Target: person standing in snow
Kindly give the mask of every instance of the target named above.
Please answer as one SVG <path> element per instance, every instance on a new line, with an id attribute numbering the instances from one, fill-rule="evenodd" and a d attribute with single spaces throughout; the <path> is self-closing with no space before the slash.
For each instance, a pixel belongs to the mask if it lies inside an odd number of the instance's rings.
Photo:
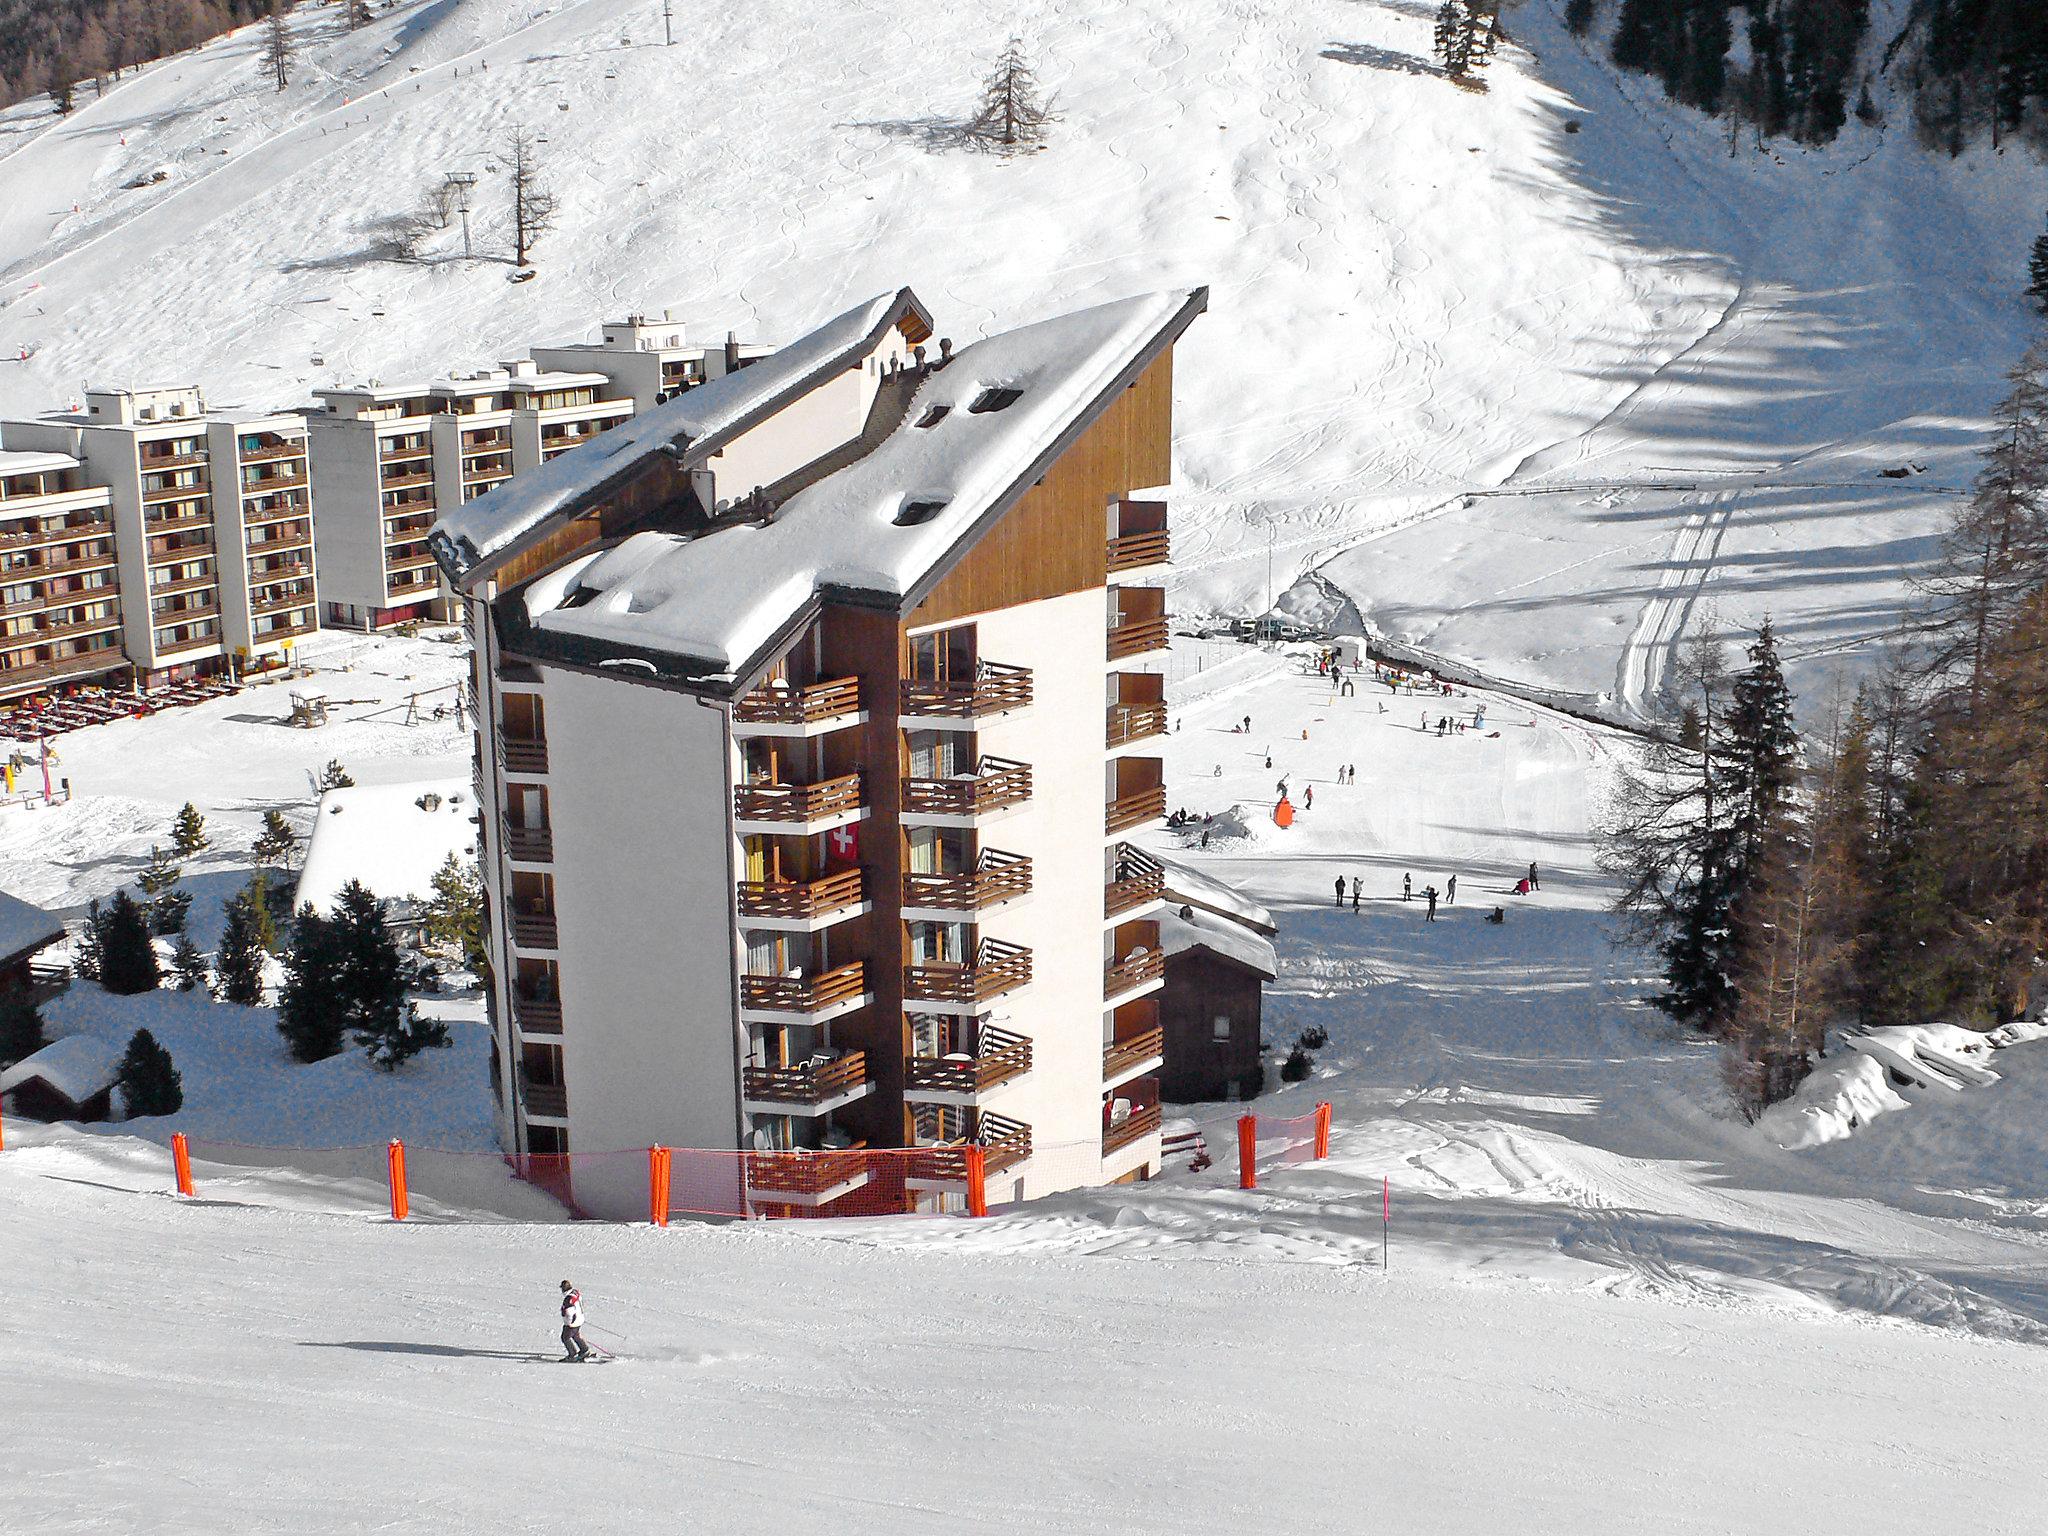
<path id="1" fill-rule="evenodd" d="M 1534 860 L 1529 864 L 1527 877 L 1530 889 L 1534 891 L 1540 889 L 1540 882 L 1538 876 L 1538 866 Z"/>
<path id="2" fill-rule="evenodd" d="M 1312 810 L 1313 802 L 1313 785 L 1311 784 L 1305 788 L 1304 807 L 1305 810 Z"/>
<path id="3" fill-rule="evenodd" d="M 1434 886 L 1425 887 L 1424 895 L 1427 903 L 1425 921 L 1432 924 L 1435 920 L 1438 898 L 1438 892 Z"/>
<path id="4" fill-rule="evenodd" d="M 1446 891 L 1446 904 L 1455 904 L 1457 881 L 1457 876 L 1454 874 L 1447 878 Z"/>
<path id="5" fill-rule="evenodd" d="M 582 1336 L 583 1317 L 580 1302 L 580 1294 L 567 1279 L 560 1282 L 561 1294 L 560 1313 L 562 1321 L 561 1336 L 565 1351 L 564 1361 L 580 1361 L 588 1358 L 595 1352 Z"/>
<path id="6" fill-rule="evenodd" d="M 1336 904 L 1340 909 L 1343 905 L 1345 886 L 1345 878 L 1339 874 L 1335 881 Z"/>
<path id="7" fill-rule="evenodd" d="M 1359 912 L 1362 892 L 1362 880 L 1359 876 L 1353 875 L 1351 883 L 1351 907 L 1355 915 Z"/>
<path id="8" fill-rule="evenodd" d="M 1410 873 L 1404 873 L 1402 880 L 1402 901 L 1407 902 L 1411 899 L 1412 891 L 1412 882 Z"/>

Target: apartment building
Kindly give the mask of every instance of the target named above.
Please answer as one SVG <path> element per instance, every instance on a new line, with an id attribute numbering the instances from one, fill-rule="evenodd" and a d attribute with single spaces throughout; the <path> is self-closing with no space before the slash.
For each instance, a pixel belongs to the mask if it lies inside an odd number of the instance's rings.
<path id="1" fill-rule="evenodd" d="M 117 593 L 95 594 L 92 625 L 105 621 L 99 604 L 118 603 L 118 643 L 134 679 L 144 687 L 230 667 L 239 672 L 278 664 L 294 641 L 316 627 L 318 611 L 312 555 L 312 520 L 304 425 L 295 413 L 209 412 L 199 388 L 87 391 L 83 411 L 0 427 L 10 445 L 73 461 L 78 484 L 103 489 L 112 530 Z"/>
<path id="2" fill-rule="evenodd" d="M 1170 481 L 1172 345 L 1206 305 L 1206 290 L 1126 300 L 932 355 L 932 318 L 908 289 L 854 309 L 780 351 L 649 409 L 612 435 L 608 451 L 546 463 L 493 494 L 442 513 L 431 542 L 465 607 L 475 647 L 482 850 L 495 961 L 493 1079 L 507 1148 L 544 1155 L 668 1146 L 727 1150 L 931 1147 L 907 1205 L 962 1198 L 970 1145 L 980 1146 L 991 1201 L 1151 1174 L 1159 1166 L 1161 867 L 1128 841 L 1164 818 L 1167 507 L 1152 491 Z M 734 1159 L 752 1206 L 831 1208 L 854 1193 L 846 1159 Z M 629 1158 L 572 1159 L 577 1203 L 629 1215 L 640 1195 Z"/>
<path id="3" fill-rule="evenodd" d="M 730 334 L 721 346 L 688 342 L 683 324 L 666 312 L 659 320 L 639 315 L 601 325 L 599 341 L 533 349 L 534 364 L 545 370 L 597 373 L 609 381 L 614 397 L 630 400 L 636 411 L 645 411 L 707 381 L 737 370 L 772 353 L 772 347 L 739 344 Z"/>
<path id="4" fill-rule="evenodd" d="M 121 647 L 121 609 L 110 488 L 90 482 L 79 458 L 63 452 L 15 448 L 11 430 L 0 424 L 0 701 L 124 671 L 128 663 Z"/>

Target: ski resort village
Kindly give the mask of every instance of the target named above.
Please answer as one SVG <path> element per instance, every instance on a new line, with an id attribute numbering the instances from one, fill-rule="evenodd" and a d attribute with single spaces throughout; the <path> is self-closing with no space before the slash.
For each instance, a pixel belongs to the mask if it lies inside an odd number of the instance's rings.
<path id="1" fill-rule="evenodd" d="M 797 1532 L 2038 1533 L 2048 1513 L 2048 978 L 2048 11 L 2033 0 L 1336 0 L 1202 10 L 1150 0 L 686 7 L 663 0 L 0 0 L 0 1218 L 12 1321 L 0 1367 L 0 1532 Z"/>

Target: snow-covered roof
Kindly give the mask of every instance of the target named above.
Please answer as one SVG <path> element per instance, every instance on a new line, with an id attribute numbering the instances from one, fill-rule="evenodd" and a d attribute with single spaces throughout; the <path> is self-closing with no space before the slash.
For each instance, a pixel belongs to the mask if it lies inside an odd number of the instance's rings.
<path id="1" fill-rule="evenodd" d="M 476 846 L 475 795 L 468 779 L 451 778 L 376 786 L 357 786 L 327 791 L 320 800 L 294 900 L 295 907 L 310 902 L 317 912 L 326 913 L 349 880 L 359 881 L 378 897 L 396 903 L 421 901 L 430 896 L 432 877 L 451 853 L 468 858 Z"/>
<path id="2" fill-rule="evenodd" d="M 75 469 L 79 467 L 79 461 L 70 455 L 59 452 L 22 451 L 0 451 L 0 476 L 8 476 Z"/>
<path id="3" fill-rule="evenodd" d="M 1236 920 L 1186 903 L 1166 909 L 1160 917 L 1161 947 L 1170 956 L 1199 948 L 1244 965 L 1271 981 L 1277 977 L 1277 960 L 1271 939 Z"/>
<path id="4" fill-rule="evenodd" d="M 75 1105 L 82 1104 L 115 1083 L 125 1047 L 96 1036 L 80 1034 L 59 1039 L 0 1073 L 0 1093 L 6 1093 L 31 1080 L 39 1080 Z"/>
<path id="5" fill-rule="evenodd" d="M 65 930 L 63 922 L 50 912 L 22 899 L 0 891 L 0 964 L 7 963 L 63 937 Z"/>
<path id="6" fill-rule="evenodd" d="M 828 372 L 864 349 L 905 303 L 923 312 L 907 289 L 868 300 L 748 367 L 709 381 L 619 425 L 578 450 L 517 474 L 487 494 L 455 508 L 443 508 L 430 541 L 451 577 L 459 581 L 558 515 L 598 495 L 616 477 L 669 445 L 680 443 L 703 447 L 746 424 L 750 417 L 823 370 Z"/>
<path id="7" fill-rule="evenodd" d="M 1269 937 L 1277 933 L 1277 925 L 1270 911 L 1232 887 L 1188 865 L 1156 854 L 1164 869 L 1164 895 L 1176 906 L 1186 904 L 1235 920 Z"/>
<path id="8" fill-rule="evenodd" d="M 695 535 L 649 531 L 563 568 L 527 591 L 528 618 L 541 631 L 652 648 L 732 673 L 751 658 L 820 591 L 826 588 L 905 596 L 944 562 L 1136 359 L 1140 359 L 1195 295 L 1176 291 L 1139 296 L 1029 325 L 968 346 L 921 382 L 901 423 L 867 454 L 794 493 L 766 523 L 718 528 Z M 696 400 L 716 384 L 682 398 Z"/>
<path id="9" fill-rule="evenodd" d="M 608 376 L 602 373 L 550 370 L 512 376 L 510 383 L 515 390 L 528 391 L 543 389 L 601 385 L 608 382 Z"/>

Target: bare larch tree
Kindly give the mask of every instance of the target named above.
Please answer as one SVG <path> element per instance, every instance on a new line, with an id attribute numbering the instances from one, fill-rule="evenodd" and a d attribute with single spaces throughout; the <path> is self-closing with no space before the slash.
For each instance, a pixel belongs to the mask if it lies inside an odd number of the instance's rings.
<path id="1" fill-rule="evenodd" d="M 276 89 L 281 92 L 287 88 L 291 69 L 296 57 L 296 48 L 285 20 L 283 5 L 273 5 L 267 20 L 258 58 L 259 71 L 274 80 Z"/>
<path id="2" fill-rule="evenodd" d="M 965 140 L 978 147 L 1006 156 L 1042 145 L 1049 125 L 1058 120 L 1051 101 L 1044 96 L 1019 40 L 1013 37 L 985 82 L 979 107 L 964 129 Z"/>
<path id="3" fill-rule="evenodd" d="M 553 228 L 558 207 L 556 198 L 541 176 L 534 138 L 526 129 L 513 129 L 508 136 L 503 150 L 511 177 L 515 252 L 514 264 L 525 268 L 531 251 L 542 235 Z"/>

